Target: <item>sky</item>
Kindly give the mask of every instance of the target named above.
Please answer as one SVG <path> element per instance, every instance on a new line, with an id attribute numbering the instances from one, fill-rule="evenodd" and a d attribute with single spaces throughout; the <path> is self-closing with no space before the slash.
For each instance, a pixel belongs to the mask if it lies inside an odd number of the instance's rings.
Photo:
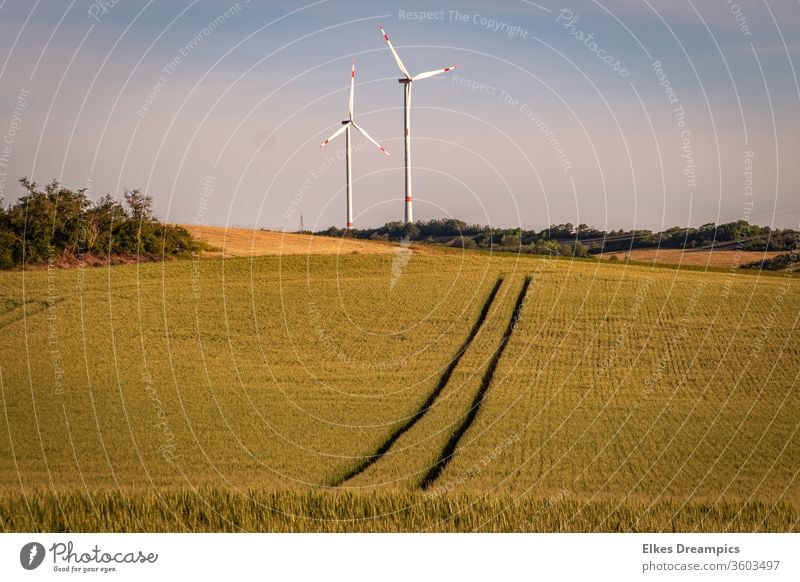
<path id="1" fill-rule="evenodd" d="M 294 230 L 345 226 L 344 140 L 340 137 L 321 150 L 319 144 L 346 120 L 351 61 L 356 62 L 355 119 L 392 154 L 387 158 L 362 136 L 353 136 L 354 226 L 365 228 L 403 219 L 403 95 L 399 72 L 377 26 L 382 23 L 411 74 L 458 64 L 459 69 L 413 84 L 411 129 L 415 219 L 455 218 L 505 228 L 540 229 L 554 223 L 584 223 L 601 229 L 660 229 L 742 219 L 779 228 L 800 228 L 800 2 L 796 0 L 610 0 L 561 2 L 505 0 L 489 3 L 470 0 L 269 2 L 185 0 L 0 0 L 0 195 L 7 205 L 21 194 L 17 179 L 27 175 L 42 184 L 56 178 L 70 188 L 85 188 L 92 199 L 137 188 L 153 196 L 158 217 L 169 222 Z"/>

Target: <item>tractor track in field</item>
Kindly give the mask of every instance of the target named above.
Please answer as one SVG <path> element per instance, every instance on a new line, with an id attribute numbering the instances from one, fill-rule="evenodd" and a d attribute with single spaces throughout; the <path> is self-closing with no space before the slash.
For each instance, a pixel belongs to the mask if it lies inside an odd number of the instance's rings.
<path id="1" fill-rule="evenodd" d="M 524 301 L 531 281 L 531 277 L 526 277 L 519 294 L 511 317 L 504 333 L 494 353 L 487 369 L 482 379 L 480 387 L 476 394 L 469 411 L 461 423 L 448 440 L 436 462 L 421 481 L 420 488 L 426 490 L 433 484 L 453 457 L 461 439 L 477 417 L 486 394 L 490 386 L 497 366 L 507 344 L 520 318 Z"/>
<path id="2" fill-rule="evenodd" d="M 24 319 L 46 311 L 50 308 L 64 301 L 64 298 L 59 298 L 49 303 L 43 300 L 27 300 L 4 310 L 0 314 L 0 329 Z M 39 303 L 39 307 L 26 311 L 26 306 Z M 2 319 L 7 315 L 11 316 L 6 320 Z M 21 307 L 22 311 L 18 312 Z"/>
<path id="3" fill-rule="evenodd" d="M 463 356 L 479 332 L 485 321 L 504 279 L 500 277 L 496 282 L 481 310 L 467 337 L 442 374 L 435 388 L 415 413 L 410 417 L 389 436 L 373 454 L 365 458 L 360 464 L 332 483 L 331 487 L 337 487 L 359 475 L 383 457 L 400 437 L 407 432 L 428 412 L 448 383 L 451 376 Z"/>

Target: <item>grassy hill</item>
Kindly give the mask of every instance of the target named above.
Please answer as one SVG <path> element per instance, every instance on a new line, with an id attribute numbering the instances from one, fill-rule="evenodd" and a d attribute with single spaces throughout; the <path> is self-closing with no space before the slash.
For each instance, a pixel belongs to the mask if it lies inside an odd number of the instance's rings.
<path id="1" fill-rule="evenodd" d="M 340 254 L 392 254 L 392 244 L 345 238 L 332 238 L 319 236 L 242 228 L 232 228 L 215 226 L 179 225 L 184 228 L 196 239 L 212 247 L 203 254 L 210 257 L 219 256 L 230 257 L 251 256 L 294 255 L 313 254 L 317 255 Z"/>
<path id="2" fill-rule="evenodd" d="M 782 254 L 786 251 L 754 251 L 711 249 L 706 248 L 689 250 L 662 248 L 644 248 L 624 251 L 616 251 L 600 254 L 599 257 L 604 259 L 629 260 L 635 261 L 698 267 L 713 268 L 735 269 L 745 264 L 760 260 L 767 260 Z"/>
<path id="3" fill-rule="evenodd" d="M 218 531 L 223 530 L 310 531 L 798 531 L 800 492 L 800 401 L 796 397 L 800 367 L 800 279 L 679 271 L 604 262 L 497 256 L 487 253 L 432 255 L 374 243 L 326 239 L 332 255 L 306 253 L 296 238 L 295 253 L 253 257 L 245 237 L 221 252 L 244 257 L 82 269 L 0 273 L 0 380 L 5 416 L 0 445 L 0 511 L 4 530 Z M 340 253 L 335 245 L 353 242 L 388 251 Z"/>

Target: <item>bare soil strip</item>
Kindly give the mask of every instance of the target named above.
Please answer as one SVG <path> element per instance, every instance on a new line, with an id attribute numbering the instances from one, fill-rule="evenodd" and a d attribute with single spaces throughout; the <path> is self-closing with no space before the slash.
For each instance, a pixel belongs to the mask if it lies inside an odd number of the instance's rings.
<path id="1" fill-rule="evenodd" d="M 23 319 L 31 317 L 39 313 L 45 312 L 48 308 L 56 305 L 64 300 L 64 298 L 57 298 L 50 303 L 43 301 L 28 300 L 4 311 L 0 312 L 0 329 Z M 3 317 L 7 315 L 11 315 L 7 320 Z M 31 304 L 38 304 L 38 307 L 31 306 Z M 17 311 L 21 308 L 21 311 Z"/>
<path id="2" fill-rule="evenodd" d="M 498 292 L 503 282 L 502 276 L 497 281 L 467 337 L 454 356 L 440 378 L 435 388 L 415 413 L 396 429 L 381 445 L 373 454 L 367 457 L 353 469 L 333 482 L 332 486 L 339 486 L 363 472 L 386 454 L 397 440 L 417 423 L 433 405 L 447 384 L 454 370 L 480 330 L 488 314 Z"/>
<path id="3" fill-rule="evenodd" d="M 449 439 L 437 461 L 431 468 L 422 481 L 421 488 L 425 490 L 431 486 L 452 458 L 461 439 L 476 418 L 484 398 L 489 388 L 498 363 L 507 344 L 521 316 L 522 307 L 530 284 L 531 279 L 526 277 L 516 302 L 512 316 L 484 375 L 479 389 L 468 413 Z"/>

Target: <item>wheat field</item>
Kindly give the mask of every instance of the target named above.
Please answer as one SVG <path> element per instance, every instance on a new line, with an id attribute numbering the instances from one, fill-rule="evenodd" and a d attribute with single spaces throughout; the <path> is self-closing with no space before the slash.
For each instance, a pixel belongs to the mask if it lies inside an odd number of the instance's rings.
<path id="1" fill-rule="evenodd" d="M 222 257 L 226 258 L 283 255 L 334 255 L 357 254 L 394 254 L 396 246 L 387 242 L 362 240 L 354 238 L 335 238 L 310 234 L 287 233 L 266 230 L 202 225 L 184 224 L 178 225 L 189 231 L 193 238 L 204 243 L 211 248 L 201 252 L 204 257 Z M 449 249 L 428 245 L 415 244 L 412 249 L 418 254 L 445 254 Z"/>
<path id="2" fill-rule="evenodd" d="M 399 253 L 388 245 L 389 253 L 305 254 L 173 261 L 168 263 L 0 274 L 0 386 L 4 413 L 0 452 L 0 523 L 8 531 L 798 531 L 800 451 L 798 381 L 800 370 L 800 279 L 791 276 L 679 271 L 605 262 L 491 255 Z"/>
<path id="3" fill-rule="evenodd" d="M 711 268 L 736 269 L 748 263 L 770 259 L 785 253 L 787 251 L 752 251 L 702 248 L 698 249 L 648 248 L 638 248 L 625 251 L 602 252 L 598 257 L 602 259 L 630 260 L 640 262 L 687 266 Z"/>

